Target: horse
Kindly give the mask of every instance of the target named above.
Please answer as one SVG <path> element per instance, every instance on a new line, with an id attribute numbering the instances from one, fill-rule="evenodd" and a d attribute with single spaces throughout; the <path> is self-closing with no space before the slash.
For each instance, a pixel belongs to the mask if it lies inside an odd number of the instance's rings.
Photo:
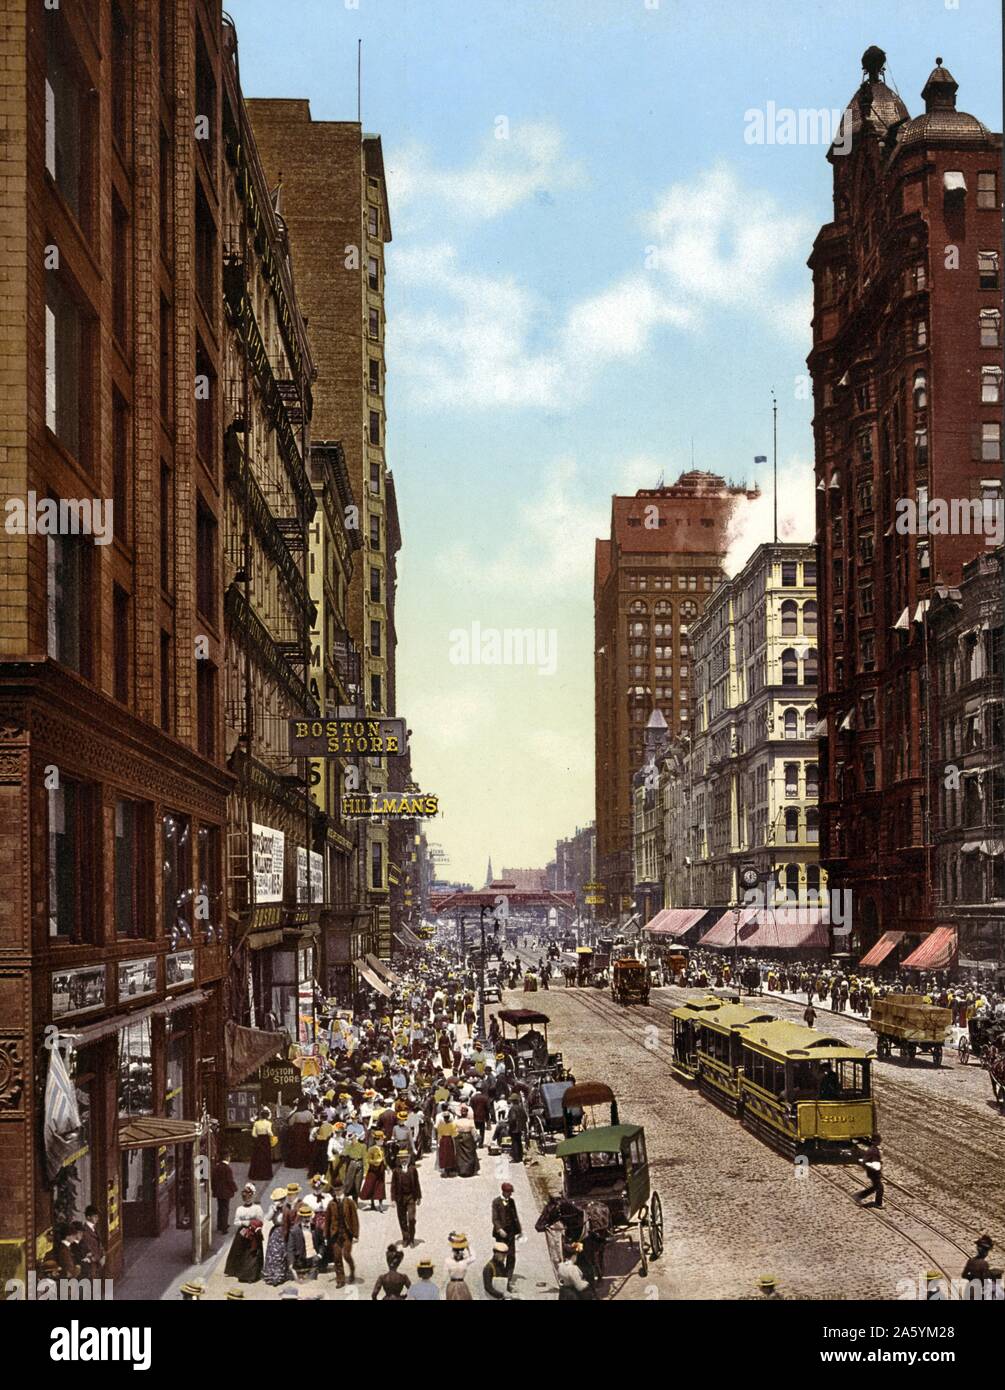
<path id="1" fill-rule="evenodd" d="M 583 1247 L 581 1262 L 584 1275 L 593 1287 L 603 1279 L 604 1250 L 607 1238 L 607 1228 L 600 1229 L 601 1223 L 591 1221 L 589 1207 L 596 1204 L 581 1205 L 564 1196 L 553 1196 L 545 1205 L 535 1224 L 535 1231 L 542 1233 L 561 1222 L 564 1241 L 582 1243 Z"/>

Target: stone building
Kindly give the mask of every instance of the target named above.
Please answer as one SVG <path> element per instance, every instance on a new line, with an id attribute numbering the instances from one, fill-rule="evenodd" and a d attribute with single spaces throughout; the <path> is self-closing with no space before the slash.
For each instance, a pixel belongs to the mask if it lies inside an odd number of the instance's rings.
<path id="1" fill-rule="evenodd" d="M 597 874 L 605 889 L 606 911 L 613 917 L 633 911 L 632 824 L 632 780 L 644 757 L 644 728 L 654 708 L 659 709 L 673 734 L 690 727 L 690 656 L 687 631 L 723 575 L 722 563 L 727 549 L 727 524 L 738 499 L 757 495 L 709 473 L 684 473 L 675 485 L 640 491 L 631 497 L 613 497 L 610 538 L 596 541 L 594 584 L 595 659 L 596 835 Z"/>
<path id="2" fill-rule="evenodd" d="M 218 286 L 223 175 L 221 12 L 213 0 L 47 6 L 12 0 L 0 18 L 3 292 L 0 314 L 5 360 L 0 379 L 0 470 L 7 513 L 0 578 L 0 829 L 4 873 L 0 928 L 0 1283 L 34 1269 L 58 1224 L 97 1204 L 107 1231 L 107 1276 L 119 1276 L 129 1242 L 192 1224 L 194 1151 L 204 1142 L 200 1113 L 222 1118 L 226 1088 L 223 1035 L 228 900 L 223 870 L 228 793 L 221 692 L 225 631 L 219 539 L 225 523 L 221 416 L 225 322 Z M 81 1123 L 72 1150 L 44 1146 L 40 1112 L 60 1058 L 67 1072 Z"/>
<path id="3" fill-rule="evenodd" d="M 925 610 L 935 584 L 956 586 L 965 563 L 985 547 L 971 520 L 1001 494 L 1001 136 L 956 106 L 957 83 L 939 59 L 922 90 L 925 112 L 912 118 L 903 100 L 883 80 L 885 54 L 873 47 L 863 55 L 864 79 L 848 106 L 851 150 L 832 149 L 834 216 L 817 234 L 810 260 L 814 283 L 813 347 L 808 362 L 814 383 L 817 526 L 820 571 L 821 857 L 836 888 L 850 891 L 855 906 L 851 950 L 868 950 L 887 929 L 903 929 L 916 938 L 934 925 L 929 791 L 925 763 L 933 726 L 925 686 Z M 967 524 L 942 525 L 941 512 L 966 508 Z"/>
<path id="4" fill-rule="evenodd" d="M 936 915 L 944 933 L 933 969 L 957 962 L 963 966 L 1005 966 L 1005 698 L 1005 650 L 1003 646 L 1003 550 L 999 547 L 965 564 L 960 586 L 936 588 L 928 615 L 928 642 L 934 713 L 931 767 Z"/>

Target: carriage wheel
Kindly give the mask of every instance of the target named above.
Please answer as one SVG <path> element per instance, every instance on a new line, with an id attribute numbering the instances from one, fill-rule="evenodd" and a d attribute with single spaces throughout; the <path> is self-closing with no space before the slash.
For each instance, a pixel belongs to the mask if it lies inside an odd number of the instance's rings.
<path id="1" fill-rule="evenodd" d="M 933 1049 L 933 1062 L 936 1067 L 941 1067 L 943 1059 L 943 1046 L 936 1044 Z"/>
<path id="2" fill-rule="evenodd" d="M 639 1221 L 640 1277 L 645 1277 L 649 1272 L 647 1243 L 649 1228 L 648 1218 L 646 1214 L 646 1208 L 643 1208 Z"/>
<path id="3" fill-rule="evenodd" d="M 658 1193 L 654 1192 L 651 1199 L 650 1208 L 650 1241 L 652 1258 L 657 1259 L 662 1254 L 664 1247 L 663 1222 L 662 1204 Z"/>

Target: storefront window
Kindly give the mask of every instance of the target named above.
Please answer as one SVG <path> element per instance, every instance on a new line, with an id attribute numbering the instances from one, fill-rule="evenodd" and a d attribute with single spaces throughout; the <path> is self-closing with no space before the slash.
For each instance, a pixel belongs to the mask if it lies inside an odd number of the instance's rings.
<path id="1" fill-rule="evenodd" d="M 168 1024 L 169 1033 L 166 1051 L 166 1070 L 165 1113 L 168 1118 L 179 1119 L 186 1118 L 188 1109 L 186 1095 L 186 1073 L 191 1034 L 188 1028 L 169 1019 Z"/>
<path id="2" fill-rule="evenodd" d="M 119 1116 L 153 1114 L 153 1079 L 150 1018 L 145 1018 L 120 1030 L 119 1037 Z"/>
<path id="3" fill-rule="evenodd" d="M 142 809 L 139 803 L 124 799 L 116 802 L 115 811 L 114 869 L 115 879 L 115 913 L 116 933 L 119 938 L 138 938 L 147 935 L 143 920 L 143 905 L 141 895 L 142 878 L 140 868 Z"/>
<path id="4" fill-rule="evenodd" d="M 193 892 L 190 823 L 187 817 L 168 812 L 163 819 L 163 925 L 174 946 L 179 940 L 188 941 L 192 939 L 191 917 Z"/>
<path id="5" fill-rule="evenodd" d="M 198 897 L 195 914 L 195 926 L 202 931 L 205 943 L 210 944 L 222 936 L 222 923 L 220 917 L 221 895 L 220 850 L 220 828 L 215 826 L 201 826 L 198 832 Z"/>

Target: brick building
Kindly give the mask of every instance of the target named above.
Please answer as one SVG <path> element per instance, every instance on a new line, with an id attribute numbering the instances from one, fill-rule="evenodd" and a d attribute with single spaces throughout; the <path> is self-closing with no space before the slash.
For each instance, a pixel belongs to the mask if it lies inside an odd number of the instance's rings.
<path id="1" fill-rule="evenodd" d="M 223 324 L 211 227 L 221 215 L 220 10 L 211 0 L 129 5 L 112 0 L 53 8 L 12 0 L 0 16 L 3 274 L 0 466 L 7 512 L 0 577 L 0 837 L 5 872 L 0 921 L 0 1281 L 32 1269 L 51 1242 L 53 1228 L 95 1202 L 106 1221 L 109 1276 L 120 1274 L 128 1241 L 191 1222 L 193 1155 L 202 1108 L 221 1116 L 225 1089 L 222 1036 L 227 904 L 223 867 L 228 792 L 218 680 L 224 645 L 222 588 L 211 571 L 223 519 L 223 456 L 217 399 L 193 389 L 197 379 L 222 380 Z M 72 1079 L 81 1121 L 78 1144 L 47 1173 L 39 1119 L 55 1040 Z M 29 514 L 38 503 L 64 508 L 57 527 Z"/>
<path id="2" fill-rule="evenodd" d="M 341 441 L 363 541 L 359 564 L 354 568 L 348 600 L 348 630 L 362 657 L 358 707 L 365 713 L 396 714 L 394 600 L 395 554 L 400 542 L 392 476 L 386 465 L 384 252 L 391 230 L 380 137 L 364 133 L 356 122 L 313 121 L 307 100 L 256 100 L 248 102 L 256 139 L 271 184 L 282 184 L 284 217 L 297 270 L 299 300 L 308 319 L 317 368 L 314 396 L 314 431 L 320 437 Z M 362 825 L 365 905 L 370 917 L 367 950 L 387 958 L 392 951 L 391 881 L 399 877 L 408 834 L 382 823 Z M 391 788 L 389 759 L 370 759 L 361 770 L 361 789 L 379 792 Z"/>
<path id="3" fill-rule="evenodd" d="M 596 541 L 594 584 L 595 654 L 595 746 L 597 879 L 604 885 L 606 905 L 597 910 L 611 917 L 633 910 L 632 834 L 632 778 L 644 759 L 644 728 L 654 708 L 659 709 L 673 733 L 690 726 L 690 657 L 687 629 L 723 576 L 728 521 L 738 498 L 758 495 L 710 473 L 688 472 L 673 485 L 612 498 L 611 538 Z"/>
<path id="4" fill-rule="evenodd" d="M 933 925 L 932 811 L 927 780 L 932 724 L 924 678 L 928 603 L 933 584 L 958 585 L 964 564 L 985 546 L 971 528 L 911 525 L 912 513 L 927 518 L 934 505 L 960 503 L 977 511 L 1001 494 L 1001 137 L 956 107 L 957 83 L 939 61 L 923 87 L 924 113 L 915 117 L 882 79 L 885 56 L 872 48 L 863 57 L 864 80 L 847 108 L 853 136 L 849 153 L 831 150 L 835 217 L 819 231 L 810 260 L 814 283 L 813 347 L 808 361 L 814 384 L 821 647 L 821 855 L 833 887 L 853 893 L 852 951 L 868 949 L 887 928 L 925 934 Z"/>

